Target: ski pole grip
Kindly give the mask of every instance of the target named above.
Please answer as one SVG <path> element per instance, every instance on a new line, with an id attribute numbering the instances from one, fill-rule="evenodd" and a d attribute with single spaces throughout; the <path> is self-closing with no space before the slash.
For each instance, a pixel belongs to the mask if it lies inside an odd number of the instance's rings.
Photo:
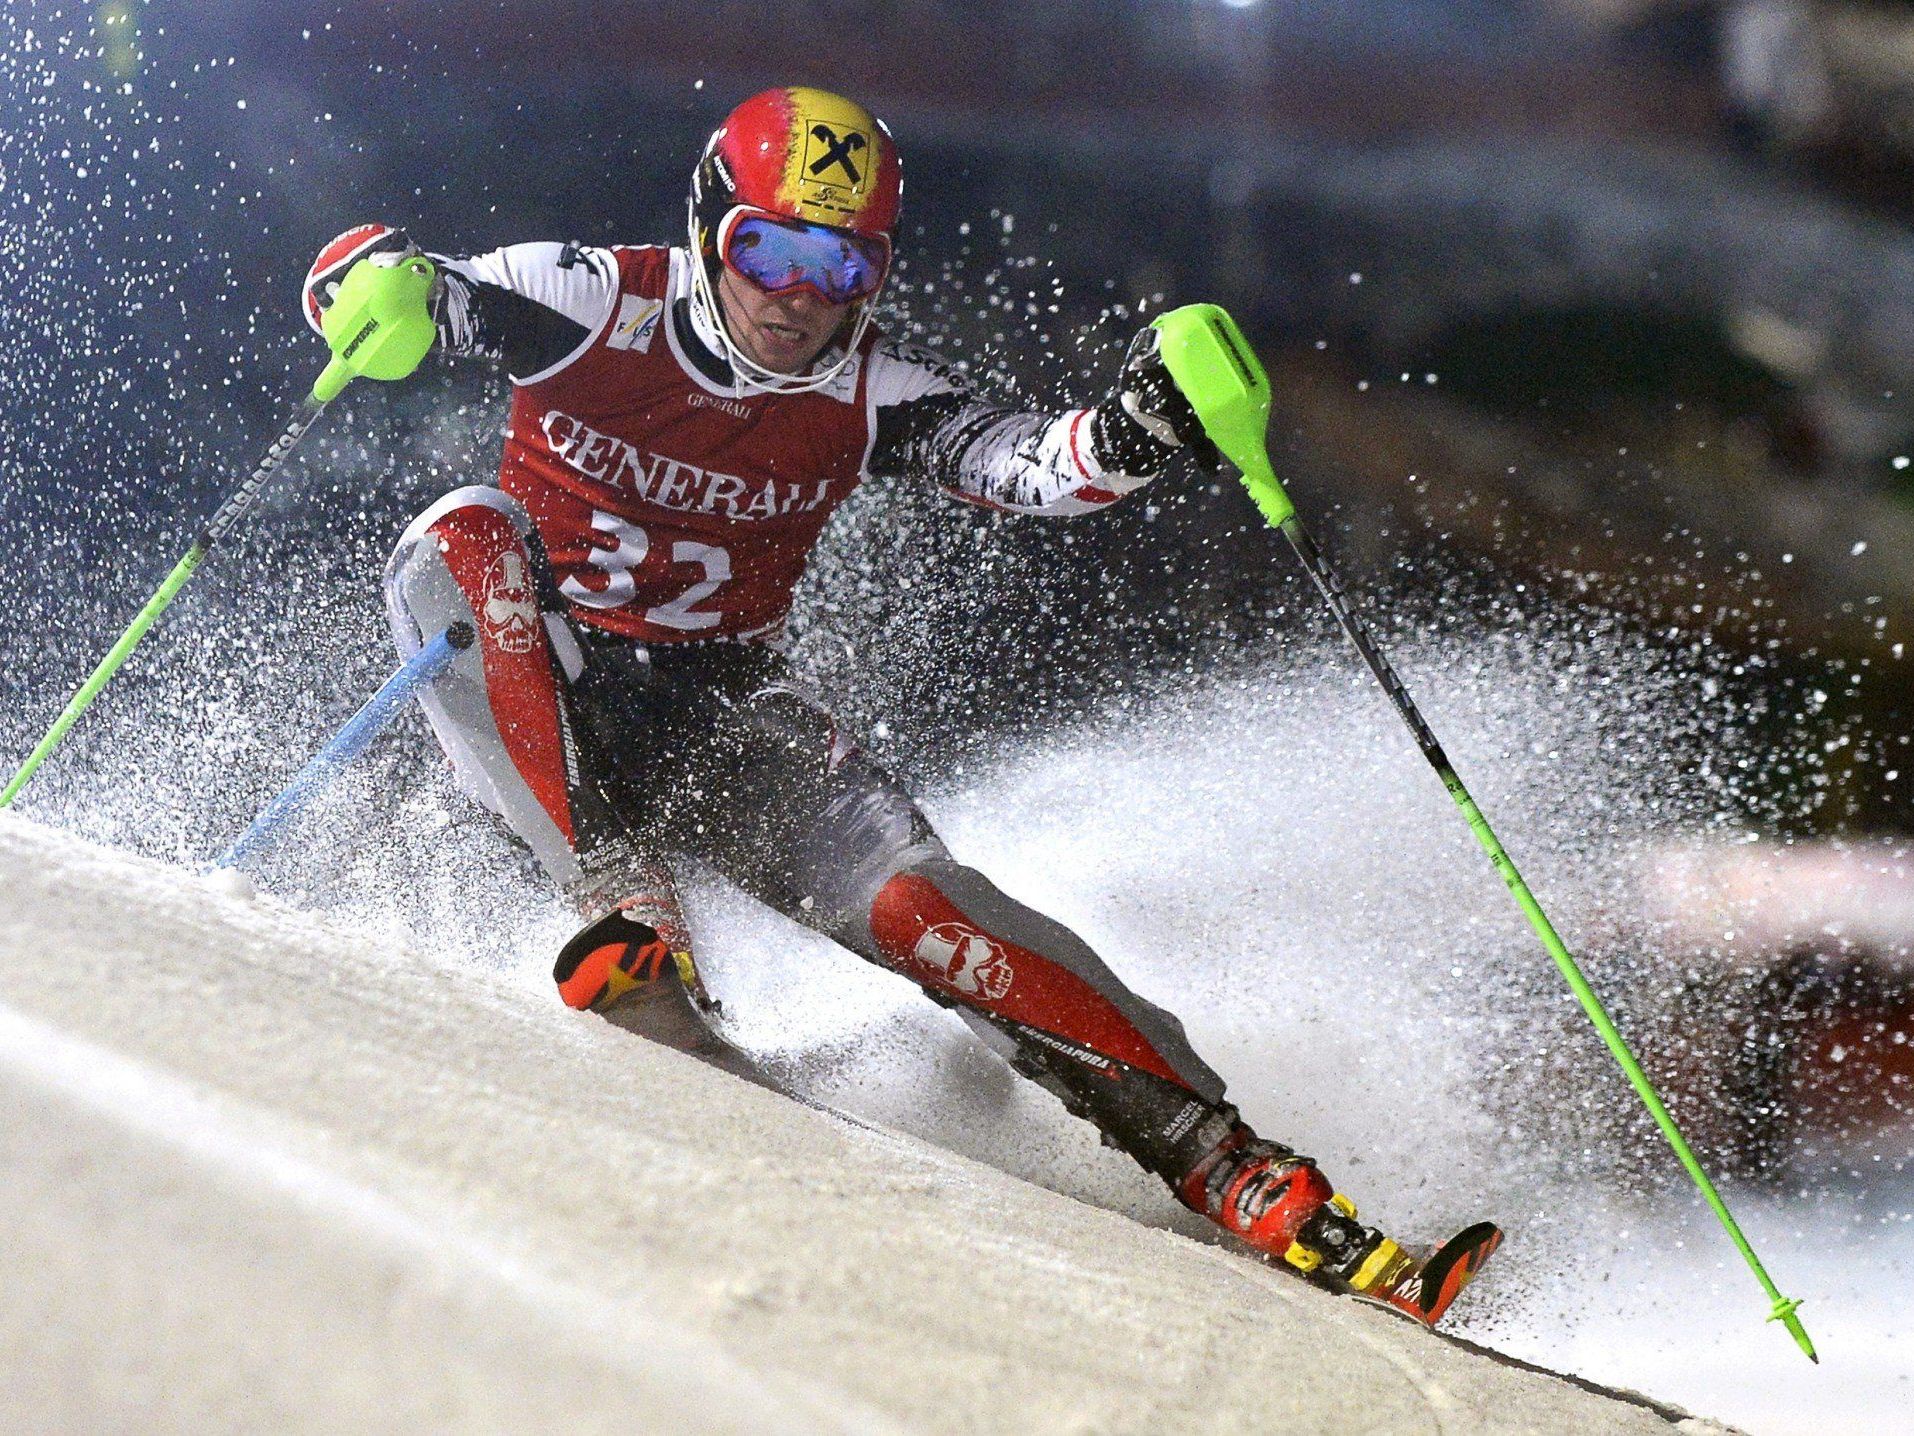
<path id="1" fill-rule="evenodd" d="M 381 265 L 368 258 L 352 266 L 322 320 L 322 329 L 333 356 L 313 388 L 313 396 L 323 404 L 335 397 L 353 378 L 366 377 L 388 381 L 406 378 L 417 369 L 438 335 L 428 304 L 437 274 L 433 263 L 421 255 L 412 255 L 396 265 Z"/>
<path id="2" fill-rule="evenodd" d="M 1266 437 L 1271 401 L 1268 375 L 1232 317 L 1220 306 L 1205 303 L 1179 307 L 1153 320 L 1163 362 L 1220 452 L 1240 469 L 1244 484 L 1269 524 L 1279 528 L 1295 514 L 1294 506 L 1276 476 L 1267 454 Z"/>
<path id="3" fill-rule="evenodd" d="M 354 376 L 352 370 L 336 357 L 331 359 L 313 385 L 311 393 L 312 399 L 321 405 L 329 403 L 346 387 Z"/>

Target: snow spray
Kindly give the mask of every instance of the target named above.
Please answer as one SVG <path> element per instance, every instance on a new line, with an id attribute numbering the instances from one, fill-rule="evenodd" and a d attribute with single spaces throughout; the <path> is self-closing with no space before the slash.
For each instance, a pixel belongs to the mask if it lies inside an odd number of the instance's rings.
<path id="1" fill-rule="evenodd" d="M 325 409 L 353 378 L 363 376 L 386 380 L 405 378 L 418 367 L 437 335 L 426 301 L 437 273 L 430 261 L 415 255 L 396 266 L 377 266 L 364 259 L 349 272 L 324 320 L 324 333 L 334 354 L 308 394 L 243 483 L 232 491 L 132 622 L 93 671 L 0 794 L 0 809 L 8 806 L 90 706 L 201 565 L 210 551 L 237 523 Z"/>
<path id="2" fill-rule="evenodd" d="M 469 624 L 457 623 L 438 635 L 404 663 L 378 691 L 305 766 L 288 786 L 261 810 L 243 834 L 215 861 L 215 868 L 234 868 L 278 839 L 292 821 L 332 784 L 339 772 L 362 753 L 389 724 L 412 695 L 447 671 L 459 652 L 470 647 L 476 638 Z"/>

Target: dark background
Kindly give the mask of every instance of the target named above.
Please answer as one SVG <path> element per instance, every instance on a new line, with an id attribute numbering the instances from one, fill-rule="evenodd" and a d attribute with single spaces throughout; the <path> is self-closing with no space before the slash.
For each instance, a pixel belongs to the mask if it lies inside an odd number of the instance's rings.
<path id="1" fill-rule="evenodd" d="M 1623 623 L 1742 692 L 1726 724 L 1808 759 L 1766 762 L 1735 797 L 1772 829 L 1892 832 L 1914 819 L 1898 768 L 1914 590 L 1904 452 L 1914 448 L 1914 244 L 1907 230 L 1913 78 L 1861 62 L 1914 18 L 1905 6 L 1577 3 L 879 5 L 29 4 L 0 16 L 7 86 L 0 121 L 0 298 L 10 350 L 0 415 L 0 530 L 14 555 L 0 595 L 50 633 L 109 637 L 320 360 L 295 311 L 298 276 L 320 242 L 366 217 L 403 223 L 428 247 L 466 252 L 526 238 L 675 239 L 691 157 L 729 104 L 767 83 L 801 81 L 848 90 L 889 120 L 905 152 L 904 263 L 891 322 L 1032 401 L 1099 396 L 1120 343 L 1154 308 L 1204 298 L 1230 305 L 1262 348 L 1276 381 L 1278 466 L 1383 623 Z M 1276 622 L 1321 623 L 1236 488 L 1182 476 L 1089 526 L 1001 522 L 911 492 L 872 496 L 827 547 L 803 612 L 885 659 L 864 667 L 857 716 L 897 715 L 932 748 L 1055 705 L 1096 702 L 1118 675 L 1256 649 Z M 449 483 L 486 477 L 503 396 L 495 376 L 470 370 L 348 396 L 202 599 L 241 619 L 225 641 L 265 656 L 294 641 L 329 655 L 323 677 L 377 679 L 372 569 L 406 514 Z M 9 653 L 10 736 L 22 743 L 83 668 L 86 643 L 39 641 Z M 304 608 L 258 586 L 259 563 L 299 576 Z M 987 656 L 1001 681 L 952 693 L 948 672 Z M 338 636 L 312 632 L 316 603 Z"/>
<path id="2" fill-rule="evenodd" d="M 0 752 L 21 757 L 317 373 L 324 351 L 298 314 L 299 280 L 326 239 L 369 218 L 402 224 L 428 249 L 467 253 L 518 240 L 677 241 L 697 150 L 731 105 L 767 84 L 802 82 L 848 91 L 889 122 L 905 156 L 902 260 L 885 321 L 1030 403 L 1098 399 L 1133 329 L 1166 306 L 1213 299 L 1236 312 L 1273 374 L 1272 453 L 1309 524 L 1441 720 L 1443 666 L 1506 653 L 1571 707 L 1584 687 L 1591 747 L 1613 771 L 1560 779 L 1522 740 L 1515 698 L 1482 771 L 1507 758 L 1530 814 L 1564 839 L 1529 847 L 1564 885 L 1611 847 L 1670 826 L 1779 839 L 1896 837 L 1914 827 L 1908 644 L 1914 632 L 1914 72 L 1914 6 L 1829 0 L 1407 0 L 1359 5 L 1181 0 L 1040 4 L 321 4 L 15 0 L 0 13 Z M 913 783 L 1173 686 L 1342 651 L 1314 595 L 1233 482 L 1181 470 L 1101 517 L 1062 524 L 988 515 L 906 483 L 861 491 L 826 537 L 796 611 L 805 659 L 846 715 Z M 217 851 L 392 668 L 377 573 L 406 519 L 448 487 L 491 479 L 507 395 L 497 373 L 436 363 L 404 386 L 355 385 L 22 799 L 21 810 L 139 850 L 194 863 Z M 1914 1013 L 1904 947 L 1860 974 L 1840 941 L 1734 961 L 1737 1008 L 1689 948 L 1595 925 L 1591 942 L 1670 980 L 1648 994 L 1717 1013 L 1730 1055 L 1647 1054 L 1659 1077 L 1687 1065 L 1731 1128 L 1787 1081 L 1751 1011 L 1807 1027 L 1858 1010 L 1903 1064 Z M 415 718 L 362 777 L 365 799 L 417 790 L 437 758 Z M 1536 1011 L 1559 994 L 1522 939 Z M 1771 1123 L 1744 1147 L 1759 1168 L 1779 1141 Z"/>

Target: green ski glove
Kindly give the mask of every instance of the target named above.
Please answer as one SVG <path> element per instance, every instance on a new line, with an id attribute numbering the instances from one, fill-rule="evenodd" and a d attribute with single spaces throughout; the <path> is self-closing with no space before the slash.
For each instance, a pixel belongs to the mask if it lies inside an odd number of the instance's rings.
<path id="1" fill-rule="evenodd" d="M 438 335 L 429 304 L 438 275 L 434 264 L 422 254 L 378 254 L 360 261 L 350 269 L 323 317 L 323 333 L 334 356 L 314 387 L 314 393 L 323 403 L 335 397 L 351 379 L 362 376 L 387 381 L 406 378 L 416 371 Z"/>

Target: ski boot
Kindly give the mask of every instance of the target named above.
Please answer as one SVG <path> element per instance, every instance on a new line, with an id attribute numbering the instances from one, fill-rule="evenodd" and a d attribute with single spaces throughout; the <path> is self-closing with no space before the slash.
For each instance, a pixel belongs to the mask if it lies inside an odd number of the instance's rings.
<path id="1" fill-rule="evenodd" d="M 631 994 L 642 989 L 648 994 L 661 989 L 660 978 L 673 977 L 693 1006 L 711 1019 L 719 1016 L 719 1004 L 708 993 L 689 951 L 682 947 L 674 948 L 649 921 L 642 898 L 624 901 L 579 931 L 560 951 L 553 972 L 562 999 L 571 1007 L 603 1013 L 622 1003 Z"/>
<path id="2" fill-rule="evenodd" d="M 718 1004 L 707 994 L 692 958 L 690 937 L 672 875 L 664 861 L 634 857 L 621 847 L 595 865 L 600 869 L 568 893 L 588 922 L 563 946 L 554 966 L 554 978 L 564 1002 L 573 1008 L 604 1013 L 641 988 L 650 993 L 658 979 L 673 970 L 687 995 L 700 1011 L 715 1017 Z"/>
<path id="3" fill-rule="evenodd" d="M 1357 1294 L 1383 1303 L 1433 1327 L 1499 1245 L 1503 1234 L 1492 1223 L 1473 1224 L 1420 1262 L 1382 1232 L 1358 1223 L 1354 1203 L 1334 1190 L 1311 1159 L 1255 1137 L 1240 1126 L 1185 1178 L 1178 1191 L 1180 1199 L 1264 1253 L 1302 1272 L 1330 1277 Z"/>
<path id="4" fill-rule="evenodd" d="M 750 1056 L 731 1044 L 722 1033 L 723 1005 L 708 992 L 693 956 L 689 931 L 670 871 L 661 861 L 639 861 L 599 880 L 595 889 L 570 894 L 590 921 L 560 949 L 552 973 L 566 1005 L 599 1014 L 624 1031 L 690 1055 L 712 1066 L 773 1090 L 783 1090 Z M 613 905 L 605 897 L 615 881 L 628 895 Z"/>

